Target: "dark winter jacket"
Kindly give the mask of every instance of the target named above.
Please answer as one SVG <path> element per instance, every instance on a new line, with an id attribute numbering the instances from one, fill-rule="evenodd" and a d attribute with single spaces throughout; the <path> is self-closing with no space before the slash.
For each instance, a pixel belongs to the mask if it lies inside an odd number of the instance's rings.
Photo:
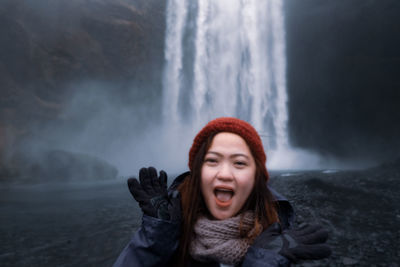
<path id="1" fill-rule="evenodd" d="M 178 247 L 180 232 L 180 223 L 163 220 L 145 215 L 143 215 L 142 224 L 138 230 L 133 236 L 131 240 L 121 253 L 113 267 L 122 267 L 135 266 L 139 267 L 156 266 L 170 266 L 169 262 Z M 253 267 L 264 266 L 269 267 L 290 266 L 289 260 L 277 253 L 260 248 L 251 246 L 248 250 L 241 267 Z M 277 202 L 279 218 L 283 229 L 290 227 L 294 220 L 294 214 L 293 209 L 289 202 L 281 195 L 271 188 L 269 188 L 275 197 Z M 171 186 L 169 190 L 175 190 L 180 183 L 188 176 L 189 171 L 177 177 Z M 220 263 L 203 263 L 192 260 L 189 266 L 200 266 L 219 267 Z"/>

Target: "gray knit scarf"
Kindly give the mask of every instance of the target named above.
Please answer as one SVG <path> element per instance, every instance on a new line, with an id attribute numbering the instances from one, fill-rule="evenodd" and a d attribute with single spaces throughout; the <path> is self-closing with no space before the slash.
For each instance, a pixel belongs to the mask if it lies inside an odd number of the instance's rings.
<path id="1" fill-rule="evenodd" d="M 198 219 L 194 227 L 195 236 L 190 245 L 190 255 L 196 260 L 205 262 L 206 261 L 215 261 L 223 264 L 236 265 L 242 261 L 252 241 L 250 238 L 256 230 L 254 228 L 254 213 L 249 211 L 248 211 L 243 214 L 223 220 L 210 220 L 203 216 Z M 241 225 L 243 236 L 240 231 L 240 227 Z M 242 225 L 239 224 L 242 218 Z"/>

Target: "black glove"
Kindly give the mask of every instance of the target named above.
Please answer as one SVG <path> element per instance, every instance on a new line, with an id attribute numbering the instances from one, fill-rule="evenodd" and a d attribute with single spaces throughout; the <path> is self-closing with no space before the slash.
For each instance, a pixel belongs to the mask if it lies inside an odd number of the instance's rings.
<path id="1" fill-rule="evenodd" d="M 293 262 L 296 262 L 300 260 L 315 259 L 321 259 L 327 257 L 331 254 L 331 250 L 328 245 L 324 244 L 328 237 L 328 232 L 318 225 L 311 225 L 305 224 L 299 228 L 281 231 L 281 227 L 278 223 L 274 223 L 258 236 L 254 242 L 253 246 L 275 251 Z"/>
<path id="2" fill-rule="evenodd" d="M 138 202 L 144 214 L 157 218 L 175 221 L 180 219 L 181 210 L 179 192 L 175 191 L 168 193 L 167 188 L 167 174 L 161 170 L 158 178 L 156 168 L 151 167 L 140 169 L 139 176 L 140 184 L 136 178 L 129 178 L 127 182 L 130 191 L 135 200 Z"/>

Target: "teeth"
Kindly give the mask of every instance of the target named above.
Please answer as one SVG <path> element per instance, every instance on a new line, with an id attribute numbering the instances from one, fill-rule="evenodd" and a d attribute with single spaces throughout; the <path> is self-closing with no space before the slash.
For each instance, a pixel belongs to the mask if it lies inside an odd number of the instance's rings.
<path id="1" fill-rule="evenodd" d="M 232 192 L 232 190 L 228 189 L 223 189 L 219 188 L 215 190 L 227 192 Z"/>
<path id="2" fill-rule="evenodd" d="M 214 191 L 215 194 L 219 192 L 224 193 L 229 193 L 233 195 L 234 195 L 234 191 L 231 189 L 219 188 L 215 188 Z"/>

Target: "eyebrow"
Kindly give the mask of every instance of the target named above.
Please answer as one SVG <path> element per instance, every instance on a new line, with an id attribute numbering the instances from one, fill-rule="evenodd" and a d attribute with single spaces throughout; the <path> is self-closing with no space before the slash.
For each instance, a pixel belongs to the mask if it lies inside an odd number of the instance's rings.
<path id="1" fill-rule="evenodd" d="M 233 154 L 229 157 L 232 158 L 236 158 L 234 157 L 242 156 L 248 159 L 251 158 L 247 155 L 242 153 L 236 153 L 234 154 Z M 207 155 L 208 154 L 214 154 L 220 157 L 223 157 L 223 154 L 213 151 L 209 151 L 205 154 Z"/>

